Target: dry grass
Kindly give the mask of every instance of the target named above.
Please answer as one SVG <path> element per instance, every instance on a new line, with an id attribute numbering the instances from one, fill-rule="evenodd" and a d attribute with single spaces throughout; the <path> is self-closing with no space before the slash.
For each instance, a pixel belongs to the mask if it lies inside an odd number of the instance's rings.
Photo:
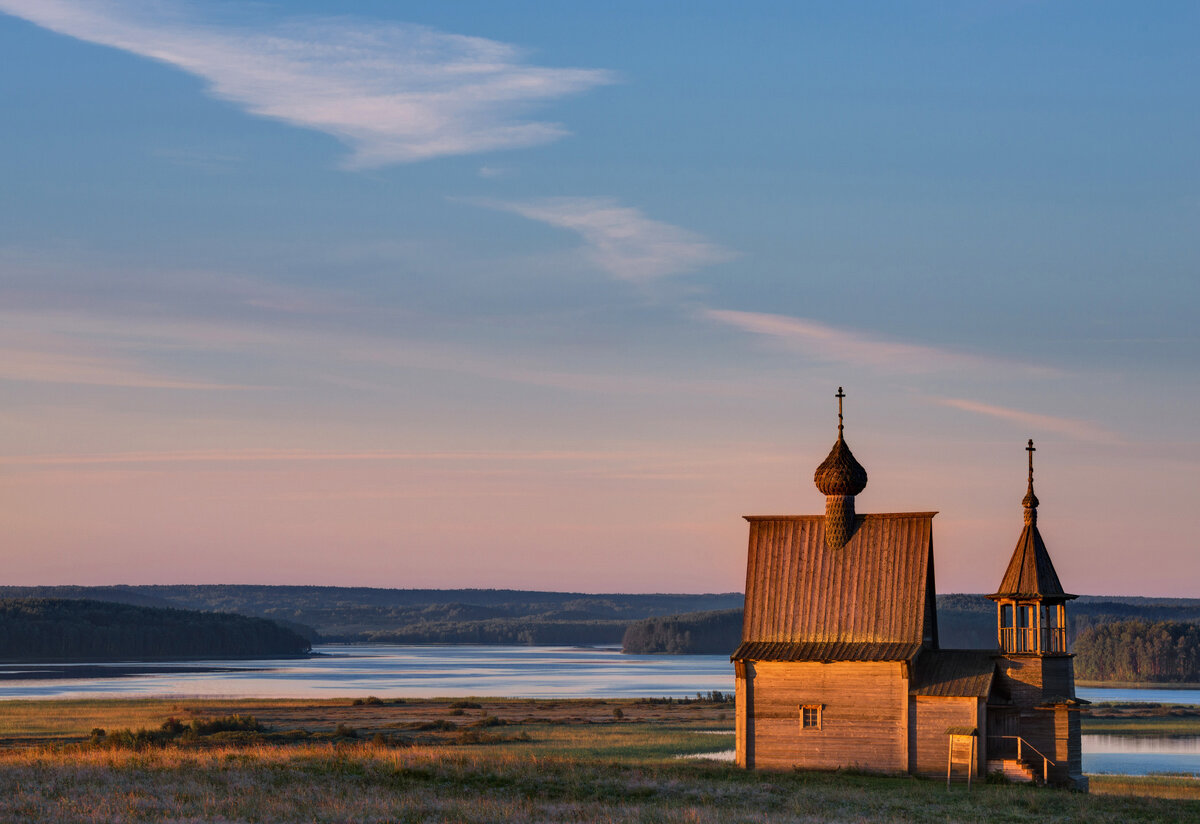
<path id="1" fill-rule="evenodd" d="M 1200 820 L 1200 803 L 1073 794 L 1013 786 L 945 787 L 938 782 L 841 774 L 787 773 L 747 773 L 729 765 L 658 760 L 637 761 L 538 755 L 513 749 L 450 747 L 391 748 L 367 744 L 345 745 L 325 744 L 289 747 L 129 750 L 11 750 L 0 755 L 0 820 L 52 822 L 392 822 L 676 822 L 881 822 L 1001 821 L 1005 822 L 1086 821 L 1096 824 Z"/>
<path id="2" fill-rule="evenodd" d="M 1095 775 L 1090 777 L 1090 793 L 1102 795 L 1138 796 L 1168 799 L 1179 799 L 1200 800 L 1200 779 L 1183 776 L 1141 776 Z"/>
<path id="3" fill-rule="evenodd" d="M 35 730 L 50 730 L 46 744 L 0 748 L 0 821 L 77 822 L 280 822 L 609 822 L 731 824 L 738 822 L 879 822 L 883 824 L 973 821 L 1006 822 L 1085 821 L 1103 824 L 1200 820 L 1200 799 L 1186 793 L 1200 785 L 1172 779 L 1095 779 L 1096 793 L 1085 795 L 1008 785 L 945 788 L 941 782 L 835 773 L 748 773 L 728 764 L 675 759 L 674 754 L 730 748 L 731 734 L 706 734 L 705 730 L 732 726 L 722 705 L 661 705 L 624 701 L 480 701 L 481 707 L 452 707 L 452 700 L 356 705 L 348 701 L 258 701 L 20 702 L 2 706 L 3 732 L 27 742 Z M 208 743 L 141 749 L 106 748 L 80 743 L 93 726 L 158 726 L 165 717 L 216 717 L 251 713 L 278 732 L 303 729 L 310 738 L 236 746 Z M 313 742 L 312 736 L 329 733 L 338 725 L 357 727 L 368 740 Z M 470 731 L 497 735 L 492 744 L 467 744 Z M 435 722 L 454 723 L 453 729 L 417 730 Z M 1105 793 L 1161 796 L 1140 799 Z"/>
<path id="4" fill-rule="evenodd" d="M 1200 708 L 1192 705 L 1167 705 L 1131 703 L 1101 703 L 1089 707 L 1081 717 L 1083 734 L 1200 736 Z"/>
<path id="5" fill-rule="evenodd" d="M 0 701 L 0 747 L 85 740 L 93 728 L 116 729 L 158 728 L 169 716 L 185 720 L 251 714 L 273 729 L 330 732 L 339 725 L 354 728 L 367 737 L 443 720 L 458 727 L 470 725 L 490 716 L 509 724 L 615 724 L 615 710 L 620 710 L 622 724 L 655 723 L 685 723 L 703 727 L 732 729 L 733 704 L 698 702 L 668 704 L 638 700 L 604 699 L 542 700 L 524 699 L 445 699 L 414 699 L 364 703 L 362 699 L 146 699 L 26 700 Z"/>

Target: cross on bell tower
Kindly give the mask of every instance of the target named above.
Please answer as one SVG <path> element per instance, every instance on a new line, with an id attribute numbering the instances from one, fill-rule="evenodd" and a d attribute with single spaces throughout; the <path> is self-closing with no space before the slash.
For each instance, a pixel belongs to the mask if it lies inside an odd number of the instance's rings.
<path id="1" fill-rule="evenodd" d="M 996 736 L 997 745 L 1016 740 L 1018 758 L 1022 741 L 1050 760 L 1042 768 L 1078 785 L 1082 782 L 1079 712 L 1080 702 L 1075 696 L 1073 656 L 1068 652 L 1066 602 L 1077 597 L 1064 591 L 1038 528 L 1037 515 L 1039 502 L 1033 488 L 1033 457 L 1036 449 L 1031 438 L 1027 443 L 1027 490 L 1023 500 L 1024 526 L 998 591 L 988 597 L 996 602 L 998 640 L 1003 654 L 996 659 L 1004 686 L 1013 698 L 1012 707 L 988 707 L 989 736 Z"/>
<path id="2" fill-rule="evenodd" d="M 1000 646 L 1007 653 L 1054 655 L 1067 655 L 1065 602 L 1076 597 L 1063 590 L 1037 525 L 1037 509 L 1039 502 L 1033 488 L 1033 454 L 1036 450 L 1032 438 L 1027 443 L 1028 462 L 1027 491 L 1023 500 L 1025 524 L 998 591 L 988 597 L 998 603 L 998 631 Z"/>

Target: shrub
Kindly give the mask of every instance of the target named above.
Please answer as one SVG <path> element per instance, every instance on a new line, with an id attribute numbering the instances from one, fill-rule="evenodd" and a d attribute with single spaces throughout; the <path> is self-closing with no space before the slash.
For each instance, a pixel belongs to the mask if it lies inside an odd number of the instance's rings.
<path id="1" fill-rule="evenodd" d="M 237 714 L 220 718 L 208 719 L 193 719 L 190 726 L 190 730 L 193 735 L 200 736 L 211 735 L 223 732 L 261 732 L 264 728 L 253 716 Z"/>

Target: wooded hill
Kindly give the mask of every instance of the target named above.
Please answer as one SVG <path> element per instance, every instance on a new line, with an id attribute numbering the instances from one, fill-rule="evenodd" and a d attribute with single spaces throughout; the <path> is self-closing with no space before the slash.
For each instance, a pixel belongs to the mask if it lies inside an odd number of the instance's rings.
<path id="1" fill-rule="evenodd" d="M 302 655 L 308 652 L 311 644 L 301 636 L 268 620 L 244 616 L 76 599 L 37 599 L 0 599 L 0 661 L 96 661 L 284 657 Z"/>
<path id="2" fill-rule="evenodd" d="M 741 593 L 694 595 L 589 594 L 510 590 L 454 590 L 228 585 L 181 585 L 175 586 L 55 587 L 0 587 L 0 598 L 27 597 L 105 600 L 133 606 L 225 612 L 268 619 L 291 628 L 311 641 L 565 645 L 621 644 L 630 653 L 731 653 L 741 638 Z M 1197 678 L 1189 663 L 1197 642 L 1193 627 L 1200 626 L 1200 599 L 1162 599 L 1083 596 L 1068 605 L 1071 642 L 1077 654 L 1077 678 L 1103 680 L 1188 680 Z M 995 646 L 996 605 L 981 595 L 951 594 L 938 597 L 940 643 L 944 648 L 990 648 Z M 164 647 L 148 639 L 143 651 L 126 657 L 156 657 Z M 172 658 L 193 655 L 181 646 L 175 646 Z M 132 638 L 136 615 L 129 612 L 127 635 Z M 213 656 L 266 654 L 257 652 L 215 652 Z M 54 651 L 42 657 L 70 656 Z M 89 657 L 110 657 L 99 650 Z M 238 648 L 232 640 L 223 649 Z M 284 644 L 287 655 L 296 647 Z M 201 626 L 189 618 L 189 627 Z"/>
<path id="3" fill-rule="evenodd" d="M 1200 682 L 1200 599 L 1170 599 L 1093 597 L 1083 596 L 1069 604 L 1069 641 L 1076 655 L 1075 668 L 1078 679 L 1107 681 Z M 626 653 L 692 653 L 729 654 L 736 648 L 741 638 L 742 610 L 734 610 L 654 617 L 630 624 L 622 647 Z M 996 648 L 996 604 L 981 595 L 952 594 L 938 597 L 939 643 L 943 648 Z"/>
<path id="4" fill-rule="evenodd" d="M 659 615 L 741 608 L 741 593 L 690 595 L 666 594 L 591 594 L 511 590 L 468 589 L 454 590 L 360 588 L 307 586 L 207 585 L 174 585 L 164 586 L 66 587 L 0 587 L 0 597 L 87 598 L 150 606 L 218 611 L 267 618 L 296 630 L 315 642 L 526 644 L 620 644 L 630 622 Z"/>

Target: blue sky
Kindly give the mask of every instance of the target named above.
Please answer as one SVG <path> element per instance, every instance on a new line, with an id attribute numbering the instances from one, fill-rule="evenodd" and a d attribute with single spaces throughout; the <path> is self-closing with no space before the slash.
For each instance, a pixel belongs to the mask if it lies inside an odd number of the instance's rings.
<path id="1" fill-rule="evenodd" d="M 847 438 L 872 477 L 859 511 L 934 510 L 941 590 L 984 591 L 996 584 L 1019 531 L 1026 437 L 1037 440 L 1041 525 L 1068 590 L 1190 596 L 1200 572 L 1192 491 L 1200 480 L 1196 317 L 1200 287 L 1197 17 L 1193 4 L 1002 3 L 918 4 L 608 4 L 0 0 L 0 181 L 0 505 L 12 583 L 227 581 L 659 591 L 740 589 L 744 566 L 744 514 L 822 511 L 810 476 L 835 436 L 834 390 L 847 386 Z"/>

